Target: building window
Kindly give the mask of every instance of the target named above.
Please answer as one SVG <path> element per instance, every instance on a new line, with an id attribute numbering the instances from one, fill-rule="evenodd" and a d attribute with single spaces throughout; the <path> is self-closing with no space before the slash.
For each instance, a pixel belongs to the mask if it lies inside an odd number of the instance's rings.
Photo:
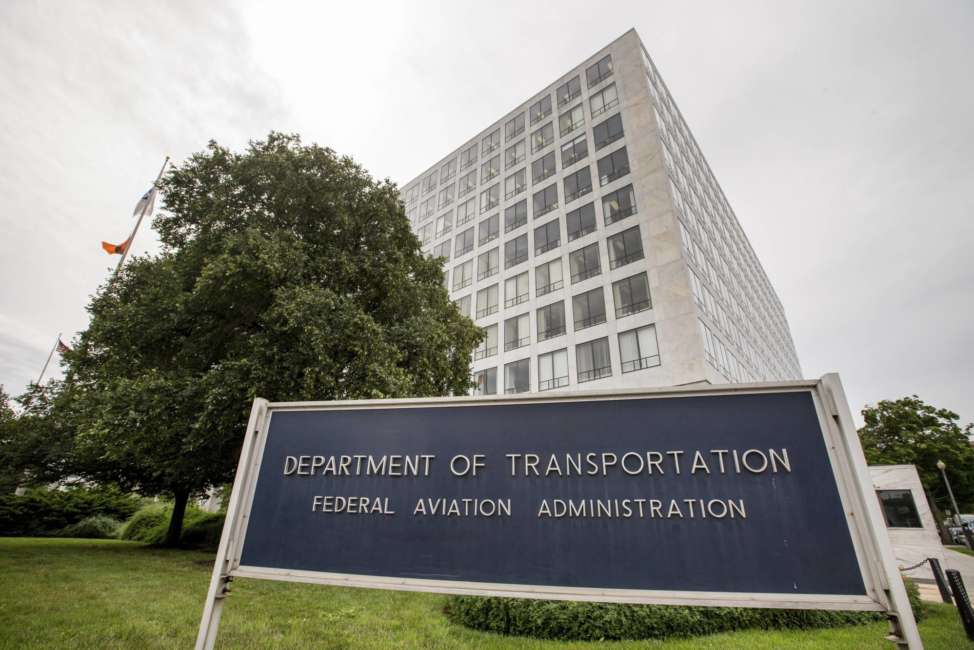
<path id="1" fill-rule="evenodd" d="M 528 235 L 525 233 L 512 240 L 505 242 L 505 269 L 508 269 L 527 260 L 528 256 Z"/>
<path id="2" fill-rule="evenodd" d="M 578 383 L 582 383 L 612 376 L 608 338 L 603 338 L 576 345 L 576 363 L 578 379 Z"/>
<path id="3" fill-rule="evenodd" d="M 590 110 L 593 118 L 616 106 L 619 103 L 617 90 L 615 84 L 611 84 L 598 93 L 591 96 L 590 101 Z"/>
<path id="4" fill-rule="evenodd" d="M 508 176 L 505 180 L 505 200 L 515 197 L 526 189 L 526 169 L 522 168 L 513 174 Z"/>
<path id="5" fill-rule="evenodd" d="M 613 69 L 611 55 L 607 55 L 600 60 L 586 69 L 587 87 L 591 88 L 612 75 Z"/>
<path id="6" fill-rule="evenodd" d="M 533 198 L 533 217 L 537 218 L 554 210 L 558 207 L 558 203 L 557 184 L 553 184 L 538 192 L 534 193 Z"/>
<path id="7" fill-rule="evenodd" d="M 456 225 L 458 226 L 469 222 L 476 216 L 476 201 L 474 197 L 465 202 L 458 205 L 457 208 L 457 214 Z"/>
<path id="8" fill-rule="evenodd" d="M 501 145 L 500 130 L 498 129 L 488 135 L 482 142 L 482 154 L 486 155 L 498 149 Z"/>
<path id="9" fill-rule="evenodd" d="M 559 336 L 564 335 L 566 330 L 565 321 L 564 301 L 560 301 L 555 303 L 542 307 L 537 310 L 537 338 L 538 342 Z"/>
<path id="10" fill-rule="evenodd" d="M 643 258 L 643 250 L 639 227 L 637 226 L 612 236 L 607 239 L 610 269 L 614 269 Z"/>
<path id="11" fill-rule="evenodd" d="M 564 169 L 585 158 L 588 153 L 586 135 L 583 133 L 561 147 L 562 167 Z"/>
<path id="12" fill-rule="evenodd" d="M 535 275 L 536 295 L 541 296 L 563 288 L 562 266 L 560 257 L 547 263 L 538 266 L 535 270 Z"/>
<path id="13" fill-rule="evenodd" d="M 430 242 L 433 235 L 433 224 L 429 223 L 419 229 L 418 233 L 418 237 L 422 246 Z"/>
<path id="14" fill-rule="evenodd" d="M 531 133 L 531 150 L 533 154 L 540 151 L 552 143 L 554 139 L 553 123 L 549 123 Z"/>
<path id="15" fill-rule="evenodd" d="M 457 160 L 454 158 L 445 163 L 441 167 L 440 172 L 441 182 L 446 182 L 453 179 L 457 172 Z"/>
<path id="16" fill-rule="evenodd" d="M 496 379 L 497 381 L 497 371 L 496 367 L 491 367 L 474 373 L 473 380 L 474 386 L 472 392 L 473 396 L 488 395 L 495 395 L 497 391 Z"/>
<path id="17" fill-rule="evenodd" d="M 577 331 L 606 322 L 606 314 L 603 287 L 599 287 L 573 297 L 573 308 L 574 330 Z"/>
<path id="18" fill-rule="evenodd" d="M 592 186 L 591 171 L 588 165 L 565 177 L 564 182 L 564 191 L 566 204 L 574 200 L 591 192 Z"/>
<path id="19" fill-rule="evenodd" d="M 508 141 L 524 132 L 525 128 L 525 117 L 524 113 L 520 113 L 506 122 L 505 127 L 505 140 Z"/>
<path id="20" fill-rule="evenodd" d="M 505 150 L 505 168 L 509 169 L 514 166 L 525 160 L 526 156 L 526 146 L 524 140 L 520 140 Z"/>
<path id="21" fill-rule="evenodd" d="M 469 260 L 453 268 L 453 290 L 456 291 L 470 286 L 473 280 L 473 260 Z"/>
<path id="22" fill-rule="evenodd" d="M 451 244 L 451 240 L 448 239 L 435 246 L 433 250 L 433 257 L 440 258 L 444 258 L 447 262 L 450 258 Z"/>
<path id="23" fill-rule="evenodd" d="M 464 316 L 469 318 L 470 314 L 471 301 L 471 297 L 469 294 L 454 301 L 454 303 L 457 307 L 458 311 Z"/>
<path id="24" fill-rule="evenodd" d="M 551 95 L 546 95 L 529 107 L 529 112 L 531 125 L 534 125 L 544 119 L 551 114 L 552 110 Z"/>
<path id="25" fill-rule="evenodd" d="M 481 214 L 495 208 L 499 204 L 500 198 L 500 184 L 496 184 L 481 193 L 480 198 L 480 210 Z"/>
<path id="26" fill-rule="evenodd" d="M 453 202 L 455 195 L 456 186 L 452 184 L 442 188 L 438 196 L 438 207 L 441 208 Z"/>
<path id="27" fill-rule="evenodd" d="M 650 298 L 648 282 L 646 273 L 641 273 L 613 283 L 613 293 L 616 319 L 647 310 L 652 307 Z"/>
<path id="28" fill-rule="evenodd" d="M 567 349 L 562 349 L 538 356 L 538 368 L 539 392 L 563 387 L 569 384 L 567 356 Z"/>
<path id="29" fill-rule="evenodd" d="M 517 203 L 506 208 L 505 211 L 505 233 L 510 232 L 522 226 L 527 223 L 527 205 L 526 200 L 522 200 Z M 521 170 L 522 174 L 525 171 Z"/>
<path id="30" fill-rule="evenodd" d="M 460 171 L 464 170 L 475 164 L 478 158 L 478 150 L 476 144 L 472 144 L 460 153 Z"/>
<path id="31" fill-rule="evenodd" d="M 578 105 L 559 116 L 559 136 L 563 137 L 580 127 L 584 126 L 584 113 L 582 105 Z"/>
<path id="32" fill-rule="evenodd" d="M 531 163 L 532 175 L 532 182 L 536 184 L 545 180 L 556 173 L 555 154 L 553 151 L 534 161 Z"/>
<path id="33" fill-rule="evenodd" d="M 626 146 L 625 146 L 598 160 L 597 165 L 600 183 L 601 187 L 629 173 L 630 169 Z"/>
<path id="34" fill-rule="evenodd" d="M 566 216 L 568 241 L 571 242 L 596 230 L 596 220 L 594 207 L 594 203 L 589 203 L 569 212 Z"/>
<path id="35" fill-rule="evenodd" d="M 624 134 L 621 116 L 617 113 L 593 128 L 593 136 L 596 150 L 600 149 L 605 146 L 622 138 Z"/>
<path id="36" fill-rule="evenodd" d="M 439 237 L 447 233 L 452 229 L 453 213 L 451 210 L 437 218 L 436 223 L 436 237 Z"/>
<path id="37" fill-rule="evenodd" d="M 480 254 L 478 257 L 477 266 L 478 273 L 477 276 L 478 281 L 491 277 L 499 272 L 499 248 L 495 248 Z"/>
<path id="38" fill-rule="evenodd" d="M 557 88 L 556 93 L 558 106 L 561 107 L 571 102 L 580 96 L 581 92 L 580 78 L 576 75 Z"/>
<path id="39" fill-rule="evenodd" d="M 632 185 L 628 185 L 606 195 L 602 198 L 604 220 L 607 226 L 634 214 L 638 211 L 634 198 L 634 194 Z"/>
<path id="40" fill-rule="evenodd" d="M 876 490 L 882 508 L 887 527 L 894 528 L 922 528 L 923 526 L 910 490 Z"/>
<path id="41" fill-rule="evenodd" d="M 478 230 L 478 245 L 483 245 L 499 237 L 499 214 L 495 214 L 485 220 L 480 222 Z"/>
<path id="42" fill-rule="evenodd" d="M 621 363 L 622 374 L 660 365 L 660 358 L 655 327 L 654 325 L 646 326 L 620 333 L 618 337 Z"/>
<path id="43" fill-rule="evenodd" d="M 504 350 L 508 351 L 520 348 L 530 344 L 529 314 L 526 313 L 519 316 L 507 319 L 504 324 L 505 332 L 505 343 Z"/>
<path id="44" fill-rule="evenodd" d="M 528 273 L 527 271 L 505 280 L 505 308 L 509 308 L 528 301 L 529 297 L 529 282 Z"/>
<path id="45" fill-rule="evenodd" d="M 481 182 L 484 183 L 498 176 L 500 172 L 500 156 L 497 155 L 484 162 L 481 166 Z"/>
<path id="46" fill-rule="evenodd" d="M 434 213 L 436 206 L 436 202 L 435 197 L 431 196 L 420 204 L 420 218 L 425 219 L 429 217 Z"/>
<path id="47" fill-rule="evenodd" d="M 437 172 L 435 171 L 431 173 L 422 179 L 422 193 L 426 194 L 433 191 L 437 185 Z"/>
<path id="48" fill-rule="evenodd" d="M 482 329 L 486 337 L 483 340 L 474 351 L 474 361 L 490 357 L 497 355 L 497 325 L 494 324 Z"/>
<path id="49" fill-rule="evenodd" d="M 556 219 L 536 228 L 534 232 L 535 255 L 540 255 L 557 247 L 560 242 L 560 221 Z"/>
<path id="50" fill-rule="evenodd" d="M 464 196 L 476 189 L 477 179 L 476 170 L 473 170 L 459 178 L 459 185 L 458 196 Z"/>
<path id="51" fill-rule="evenodd" d="M 510 394 L 528 392 L 530 389 L 530 379 L 529 374 L 530 358 L 525 358 L 505 365 L 505 393 Z"/>
<path id="52" fill-rule="evenodd" d="M 595 276 L 601 274 L 598 243 L 596 242 L 581 249 L 571 252 L 569 256 L 569 264 L 571 272 L 571 281 L 573 284 Z"/>
<path id="53" fill-rule="evenodd" d="M 471 227 L 457 235 L 454 248 L 456 257 L 461 256 L 473 250 L 474 244 L 474 229 Z"/>
<path id="54" fill-rule="evenodd" d="M 498 299 L 499 285 L 495 284 L 477 291 L 477 305 L 476 318 L 482 318 L 497 312 L 498 308 Z"/>

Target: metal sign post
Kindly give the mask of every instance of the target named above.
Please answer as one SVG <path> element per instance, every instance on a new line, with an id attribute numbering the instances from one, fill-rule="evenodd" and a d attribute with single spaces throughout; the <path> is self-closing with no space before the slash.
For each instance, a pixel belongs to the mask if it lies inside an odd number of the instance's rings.
<path id="1" fill-rule="evenodd" d="M 893 631 L 889 638 L 905 649 L 922 646 L 838 376 L 829 374 L 818 381 L 492 397 L 290 403 L 254 401 L 197 640 L 197 650 L 212 648 L 230 580 L 241 577 L 440 593 L 654 604 L 886 611 Z"/>

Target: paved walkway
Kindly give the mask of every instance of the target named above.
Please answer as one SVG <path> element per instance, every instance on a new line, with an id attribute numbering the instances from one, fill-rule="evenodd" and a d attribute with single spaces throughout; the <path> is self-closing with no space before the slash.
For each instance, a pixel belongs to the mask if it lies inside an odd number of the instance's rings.
<path id="1" fill-rule="evenodd" d="M 962 553 L 957 552 L 945 547 L 944 551 L 946 559 L 946 565 L 943 569 L 954 569 L 960 571 L 966 587 L 970 594 L 974 589 L 974 556 L 970 556 Z"/>

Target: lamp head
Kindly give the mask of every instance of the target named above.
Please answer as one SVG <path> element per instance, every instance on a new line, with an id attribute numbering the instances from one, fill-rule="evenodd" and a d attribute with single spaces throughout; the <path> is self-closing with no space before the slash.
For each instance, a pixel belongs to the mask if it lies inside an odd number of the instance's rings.
<path id="1" fill-rule="evenodd" d="M 936 464 L 939 470 L 943 471 L 946 467 L 946 465 L 942 460 L 938 460 Z"/>

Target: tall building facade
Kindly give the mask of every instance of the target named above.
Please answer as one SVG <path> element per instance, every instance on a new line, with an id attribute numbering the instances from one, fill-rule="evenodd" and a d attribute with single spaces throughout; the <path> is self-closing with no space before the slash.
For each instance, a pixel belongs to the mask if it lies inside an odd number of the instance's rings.
<path id="1" fill-rule="evenodd" d="M 458 308 L 486 331 L 486 339 L 473 353 L 472 370 L 476 394 L 798 379 L 802 375 L 783 308 L 729 204 L 636 32 L 630 30 L 404 185 L 403 198 L 410 221 L 428 254 L 444 258 L 445 284 Z"/>

